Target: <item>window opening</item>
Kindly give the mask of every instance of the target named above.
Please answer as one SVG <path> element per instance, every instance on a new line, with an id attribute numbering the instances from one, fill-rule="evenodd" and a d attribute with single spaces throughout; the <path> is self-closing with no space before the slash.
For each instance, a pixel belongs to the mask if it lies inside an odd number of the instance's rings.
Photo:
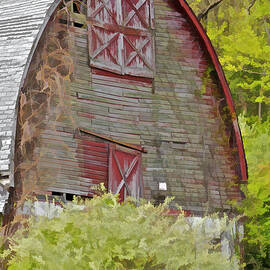
<path id="1" fill-rule="evenodd" d="M 70 0 L 72 1 L 67 1 L 62 3 L 60 6 L 58 13 L 58 19 L 59 23 L 66 24 L 76 27 L 81 28 L 86 28 L 86 13 L 87 7 L 86 0 L 80 1 L 82 0 Z"/>
<path id="2" fill-rule="evenodd" d="M 0 179 L 9 179 L 9 175 L 1 175 L 0 173 Z"/>
<path id="3" fill-rule="evenodd" d="M 63 193 L 59 192 L 52 192 L 52 195 L 55 196 L 63 196 Z"/>
<path id="4" fill-rule="evenodd" d="M 83 28 L 85 26 L 82 24 L 74 22 L 74 27 Z"/>
<path id="5" fill-rule="evenodd" d="M 79 4 L 75 1 L 73 3 L 73 12 L 79 14 L 80 14 L 80 8 Z"/>
<path id="6" fill-rule="evenodd" d="M 67 193 L 65 194 L 66 200 L 67 201 L 73 201 L 74 196 L 77 196 L 74 194 Z"/>
<path id="7" fill-rule="evenodd" d="M 79 197 L 83 200 L 88 199 L 94 198 L 91 196 L 83 196 L 76 194 L 68 193 L 56 192 L 52 191 L 52 196 L 59 197 L 63 198 L 64 201 L 68 201 L 72 202 L 74 197 L 74 196 Z"/>
<path id="8" fill-rule="evenodd" d="M 87 0 L 76 0 L 74 1 L 73 2 L 73 11 L 74 13 L 86 15 L 87 11 Z"/>

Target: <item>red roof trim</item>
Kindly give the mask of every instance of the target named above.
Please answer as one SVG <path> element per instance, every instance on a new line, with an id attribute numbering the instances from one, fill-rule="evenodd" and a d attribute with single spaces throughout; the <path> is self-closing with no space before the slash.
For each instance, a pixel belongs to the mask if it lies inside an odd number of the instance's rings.
<path id="1" fill-rule="evenodd" d="M 248 177 L 247 172 L 247 168 L 244 149 L 241 134 L 237 120 L 232 97 L 229 87 L 227 82 L 222 68 L 219 61 L 216 53 L 212 45 L 210 40 L 196 16 L 185 0 L 178 0 L 180 4 L 198 32 L 203 41 L 205 45 L 216 70 L 218 76 L 225 95 L 226 100 L 231 113 L 236 139 L 239 155 L 241 171 L 242 176 L 242 180 L 247 180 Z"/>

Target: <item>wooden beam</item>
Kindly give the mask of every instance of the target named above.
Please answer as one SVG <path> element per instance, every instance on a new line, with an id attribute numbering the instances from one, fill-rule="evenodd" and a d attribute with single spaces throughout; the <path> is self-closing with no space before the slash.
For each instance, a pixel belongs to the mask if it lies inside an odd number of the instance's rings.
<path id="1" fill-rule="evenodd" d="M 123 142 L 116 140 L 112 138 L 108 137 L 104 135 L 98 134 L 94 132 L 83 128 L 79 128 L 79 131 L 96 137 L 104 140 L 109 141 L 122 146 L 135 150 L 145 153 L 147 153 L 147 149 L 146 151 L 143 147 L 140 146 L 137 146 Z"/>

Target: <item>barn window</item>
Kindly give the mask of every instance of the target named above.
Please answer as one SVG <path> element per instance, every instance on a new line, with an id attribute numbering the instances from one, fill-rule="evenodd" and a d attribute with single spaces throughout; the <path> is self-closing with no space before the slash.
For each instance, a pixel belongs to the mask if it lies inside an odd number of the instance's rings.
<path id="1" fill-rule="evenodd" d="M 153 0 L 88 0 L 88 30 L 89 44 L 90 66 L 99 68 L 123 75 L 127 74 L 135 76 L 146 77 L 152 78 L 154 74 L 154 51 L 153 28 Z"/>

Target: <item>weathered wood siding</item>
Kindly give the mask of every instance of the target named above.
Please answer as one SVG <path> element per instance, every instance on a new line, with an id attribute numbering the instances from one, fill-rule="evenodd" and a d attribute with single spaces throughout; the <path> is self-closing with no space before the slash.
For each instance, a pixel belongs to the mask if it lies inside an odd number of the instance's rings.
<path id="1" fill-rule="evenodd" d="M 174 196 L 176 202 L 185 209 L 199 213 L 207 209 L 230 209 L 229 199 L 240 199 L 237 166 L 238 162 L 233 131 L 222 92 L 207 53 L 194 29 L 182 13 L 177 0 L 154 0 L 155 30 L 155 75 L 153 79 L 133 77 L 128 75 L 122 76 L 89 67 L 88 38 L 87 29 L 52 21 L 36 53 L 21 97 L 19 130 L 17 138 L 17 165 L 18 169 L 17 182 L 31 183 L 36 179 L 36 185 L 34 189 L 38 192 L 45 190 L 90 196 L 95 192 L 93 187 L 98 181 L 92 174 L 102 175 L 101 180 L 107 178 L 105 161 L 108 157 L 107 150 L 108 142 L 78 132 L 77 128 L 85 128 L 97 133 L 132 144 L 143 146 L 148 152 L 142 154 L 142 175 L 145 199 L 161 200 L 164 196 Z M 45 104 L 39 115 L 35 114 L 39 120 L 33 118 L 32 102 L 34 93 L 45 92 L 44 99 L 35 99 L 39 107 Z M 92 156 L 95 142 L 102 159 L 89 160 L 88 155 Z M 167 191 L 159 191 L 159 182 L 167 182 Z M 35 164 L 34 168 L 27 164 L 27 159 Z M 103 166 L 99 173 L 94 165 Z M 28 128 L 35 127 L 30 136 Z M 89 154 L 89 144 L 93 148 Z M 28 159 L 23 149 L 27 150 Z M 85 172 L 86 168 L 91 171 Z"/>

